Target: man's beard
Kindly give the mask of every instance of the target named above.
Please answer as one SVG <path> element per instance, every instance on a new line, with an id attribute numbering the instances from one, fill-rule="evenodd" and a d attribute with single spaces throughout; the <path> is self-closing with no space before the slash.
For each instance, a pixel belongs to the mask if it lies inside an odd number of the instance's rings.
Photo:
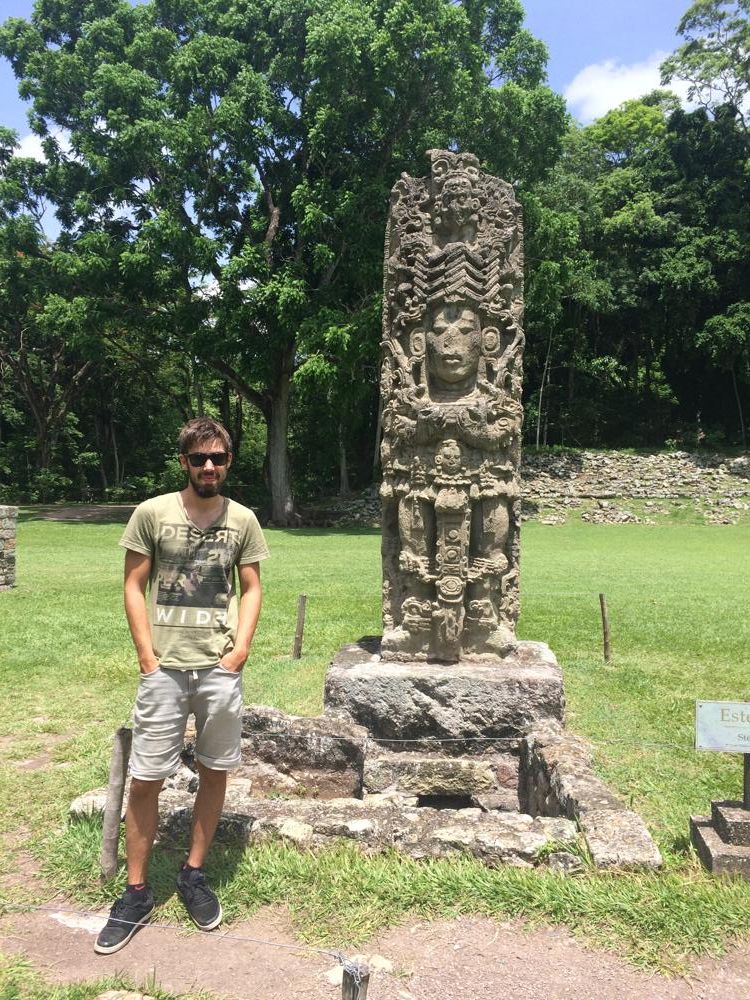
<path id="1" fill-rule="evenodd" d="M 212 483 L 204 484 L 194 484 L 194 489 L 197 495 L 202 498 L 211 498 L 217 496 L 221 485 L 217 482 Z"/>
<path id="2" fill-rule="evenodd" d="M 190 476 L 190 482 L 195 492 L 200 498 L 209 499 L 218 495 L 222 484 L 218 478 L 211 482 L 202 482 L 196 477 Z"/>

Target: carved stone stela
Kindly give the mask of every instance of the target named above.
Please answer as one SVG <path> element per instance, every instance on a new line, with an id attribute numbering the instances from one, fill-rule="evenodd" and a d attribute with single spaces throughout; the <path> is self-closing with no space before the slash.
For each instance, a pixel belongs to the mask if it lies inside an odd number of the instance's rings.
<path id="1" fill-rule="evenodd" d="M 522 422 L 523 254 L 520 208 L 508 183 L 481 171 L 475 155 L 430 150 L 431 172 L 425 179 L 403 175 L 393 188 L 386 240 L 381 392 L 383 399 L 382 487 L 384 660 L 493 660 L 516 649 L 514 629 L 518 614 L 520 496 L 518 474 Z"/>

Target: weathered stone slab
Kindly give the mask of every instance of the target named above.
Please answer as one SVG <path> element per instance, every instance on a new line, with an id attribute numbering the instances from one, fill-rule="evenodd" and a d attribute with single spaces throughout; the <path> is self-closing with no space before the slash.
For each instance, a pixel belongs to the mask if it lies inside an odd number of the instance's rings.
<path id="1" fill-rule="evenodd" d="M 378 796 L 379 802 L 348 798 L 323 801 L 294 799 L 278 800 L 252 798 L 230 789 L 219 826 L 218 837 L 249 844 L 279 838 L 303 847 L 320 848 L 342 839 L 354 841 L 367 851 L 397 850 L 414 858 L 443 857 L 457 852 L 471 855 L 490 865 L 507 864 L 531 867 L 542 863 L 550 847 L 575 844 L 577 837 L 576 825 L 566 819 L 535 817 L 514 813 L 484 813 L 479 809 L 447 809 L 417 808 Z M 160 838 L 167 839 L 186 837 L 190 827 L 192 796 L 182 791 L 170 790 L 160 798 Z"/>
<path id="2" fill-rule="evenodd" d="M 691 840 L 703 865 L 715 875 L 738 875 L 750 883 L 750 847 L 737 845 L 724 842 L 711 822 L 711 817 L 690 817 L 690 826 Z"/>
<path id="3" fill-rule="evenodd" d="M 712 801 L 711 805 L 713 825 L 721 838 L 725 843 L 750 848 L 750 810 L 745 809 L 740 801 Z"/>
<path id="4" fill-rule="evenodd" d="M 544 643 L 520 642 L 517 651 L 494 664 L 460 662 L 456 664 L 382 662 L 375 656 L 371 639 L 345 647 L 335 658 L 327 673 L 324 697 L 326 715 L 365 725 L 374 740 L 383 741 L 394 749 L 400 741 L 411 741 L 409 749 L 430 749 L 440 739 L 442 753 L 485 753 L 488 741 L 498 748 L 512 748 L 535 725 L 548 720 L 562 721 L 564 709 L 562 674 L 550 649 Z"/>
<path id="5" fill-rule="evenodd" d="M 556 726 L 545 726 L 533 730 L 521 745 L 521 768 L 519 780 L 519 796 L 522 809 L 533 815 L 564 815 L 571 819 L 577 819 L 591 810 L 624 810 L 625 806 L 594 772 L 590 749 L 582 739 Z"/>
<path id="6" fill-rule="evenodd" d="M 490 866 L 508 864 L 520 867 L 531 867 L 539 864 L 542 853 L 553 844 L 563 843 L 573 845 L 577 839 L 575 824 L 563 819 L 534 818 L 527 815 L 506 813 L 489 815 L 473 809 L 457 810 L 440 810 L 420 809 L 413 824 L 402 826 L 396 848 L 414 858 L 444 857 L 453 853 L 470 854 Z"/>
<path id="7" fill-rule="evenodd" d="M 562 815 L 577 821 L 585 838 L 594 864 L 599 868 L 652 869 L 662 866 L 661 855 L 641 818 L 627 808 L 594 772 L 590 749 L 582 739 L 552 723 L 531 731 L 521 744 L 521 762 L 519 780 L 519 797 L 521 809 L 533 815 Z"/>
<path id="8" fill-rule="evenodd" d="M 623 869 L 630 870 L 659 869 L 662 864 L 662 858 L 643 821 L 637 814 L 629 810 L 592 809 L 580 816 L 580 826 L 594 864 L 598 869 Z"/>
<path id="9" fill-rule="evenodd" d="M 279 791 L 328 798 L 361 794 L 364 758 L 368 734 L 363 727 L 331 717 L 308 717 L 290 716 L 270 707 L 254 705 L 246 707 L 243 716 L 242 743 L 243 773 L 252 779 L 256 793 Z"/>
<path id="10" fill-rule="evenodd" d="M 159 799 L 160 808 L 171 808 L 176 800 L 170 796 L 170 792 L 189 793 L 194 794 L 197 790 L 199 777 L 188 768 L 181 765 L 174 774 L 165 780 Z M 69 808 L 69 817 L 73 820 L 104 814 L 107 797 L 107 787 L 103 786 L 84 793 L 73 800 Z M 121 818 L 124 819 L 127 808 L 131 779 L 128 774 L 125 781 Z M 184 805 L 193 801 L 192 796 L 186 795 L 178 800 L 180 805 Z"/>
<path id="11" fill-rule="evenodd" d="M 106 806 L 107 791 L 107 787 L 100 787 L 86 792 L 75 798 L 71 803 L 69 807 L 69 817 L 73 820 L 77 820 L 103 814 Z M 125 810 L 125 804 L 123 804 L 123 818 Z"/>
<path id="12" fill-rule="evenodd" d="M 364 788 L 371 793 L 381 793 L 391 790 L 414 795 L 468 796 L 475 793 L 490 792 L 498 787 L 492 759 L 488 757 L 478 758 L 461 758 L 415 753 L 381 753 L 376 756 L 367 754 L 364 771 Z"/>
<path id="13" fill-rule="evenodd" d="M 507 812 L 519 812 L 519 802 L 517 789 L 509 788 L 501 788 L 496 791 L 488 793 L 474 794 L 471 797 L 472 803 L 483 811 L 488 812 L 496 811 Z"/>

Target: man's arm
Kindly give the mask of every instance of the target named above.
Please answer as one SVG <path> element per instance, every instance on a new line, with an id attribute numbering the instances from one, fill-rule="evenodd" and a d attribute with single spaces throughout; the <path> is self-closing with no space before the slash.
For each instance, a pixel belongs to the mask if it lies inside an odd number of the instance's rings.
<path id="1" fill-rule="evenodd" d="M 159 661 L 153 650 L 152 636 L 147 613 L 145 595 L 151 569 L 151 558 L 132 550 L 126 550 L 124 578 L 124 604 L 131 636 L 136 649 L 141 672 L 148 673 L 157 669 Z"/>
<path id="2" fill-rule="evenodd" d="M 220 663 L 226 669 L 232 671 L 241 671 L 248 656 L 251 643 L 254 635 L 262 604 L 262 595 L 259 562 L 238 566 L 240 593 L 237 632 L 233 649 L 221 658 Z"/>

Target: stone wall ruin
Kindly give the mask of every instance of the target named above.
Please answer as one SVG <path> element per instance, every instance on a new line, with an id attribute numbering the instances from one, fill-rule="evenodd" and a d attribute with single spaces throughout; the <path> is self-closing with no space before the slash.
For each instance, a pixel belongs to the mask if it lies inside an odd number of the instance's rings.
<path id="1" fill-rule="evenodd" d="M 17 507 L 0 506 L 0 591 L 8 590 L 15 586 L 16 572 L 16 553 Z"/>

